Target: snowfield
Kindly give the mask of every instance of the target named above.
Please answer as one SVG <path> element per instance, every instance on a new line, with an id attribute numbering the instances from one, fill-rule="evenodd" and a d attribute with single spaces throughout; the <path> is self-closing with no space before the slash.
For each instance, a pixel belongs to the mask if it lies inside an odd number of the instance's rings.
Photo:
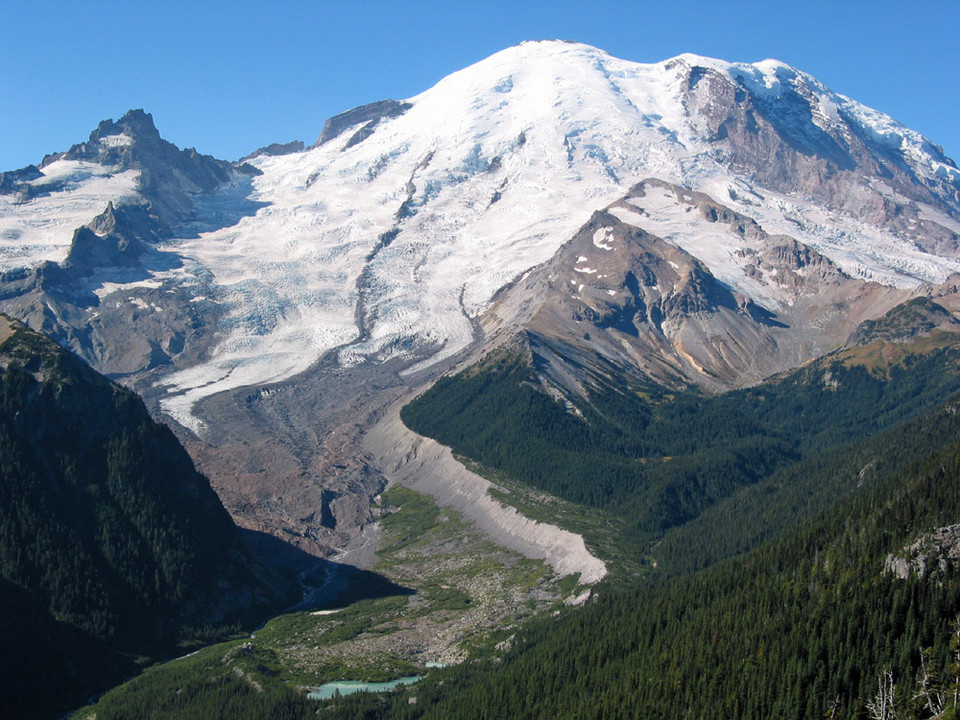
<path id="1" fill-rule="evenodd" d="M 46 261 L 61 262 L 66 258 L 75 230 L 103 212 L 109 202 L 117 204 L 137 201 L 136 185 L 140 173 L 132 169 L 114 174 L 114 169 L 90 162 L 59 160 L 42 169 L 43 177 L 30 182 L 38 194 L 28 200 L 14 195 L 0 194 L 0 272 L 22 267 L 34 267 Z"/>
<path id="2" fill-rule="evenodd" d="M 332 350 L 343 365 L 429 355 L 418 369 L 453 355 L 473 341 L 473 322 L 500 288 L 551 257 L 594 213 L 623 197 L 634 183 L 653 176 L 704 193 L 759 222 L 766 232 L 788 234 L 831 258 L 851 275 L 901 287 L 941 281 L 960 268 L 959 260 L 927 254 L 892 232 L 825 209 L 806 198 L 760 192 L 719 164 L 683 102 L 690 67 L 703 66 L 737 81 L 760 99 L 776 99 L 786 85 L 801 77 L 814 95 L 811 113 L 816 126 L 830 129 L 852 117 L 870 138 L 902 156 L 921 180 L 960 179 L 957 169 L 938 159 L 930 142 L 882 114 L 828 90 L 814 79 L 776 61 L 739 65 L 686 54 L 654 65 L 623 61 L 586 45 L 550 41 L 523 43 L 454 74 L 409 100 L 407 112 L 369 125 L 360 140 L 360 123 L 320 146 L 287 156 L 260 156 L 250 161 L 263 175 L 201 200 L 201 213 L 184 225 L 169 246 L 185 259 L 183 268 L 155 275 L 157 280 L 193 283 L 200 274 L 211 279 L 204 287 L 226 310 L 211 360 L 163 378 L 165 410 L 186 426 L 202 432 L 202 423 L 191 411 L 198 400 L 224 390 L 279 381 L 299 373 Z M 101 212 L 107 203 L 136 199 L 136 172 L 115 174 L 93 163 L 64 162 L 47 166 L 43 183 L 59 184 L 56 189 L 19 206 L 13 196 L 0 196 L 0 269 L 64 258 L 74 229 Z M 704 261 L 719 279 L 771 307 L 781 301 L 774 290 L 746 279 L 736 249 L 711 236 L 689 232 L 682 208 L 665 197 L 647 196 L 636 214 L 621 206 L 619 217 L 681 246 Z M 937 209 L 920 207 L 921 216 L 954 228 L 958 224 Z M 607 236 L 599 233 L 593 240 L 599 253 L 610 249 Z M 232 213 L 240 220 L 211 231 Z M 576 269 L 586 278 L 596 271 L 588 264 Z M 118 145 L 130 140 L 120 134 L 105 140 Z"/>

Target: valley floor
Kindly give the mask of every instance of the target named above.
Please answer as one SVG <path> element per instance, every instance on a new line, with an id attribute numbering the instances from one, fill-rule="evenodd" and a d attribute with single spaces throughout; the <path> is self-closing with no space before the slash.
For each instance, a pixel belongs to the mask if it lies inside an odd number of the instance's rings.
<path id="1" fill-rule="evenodd" d="M 379 497 L 377 531 L 340 555 L 338 559 L 363 563 L 378 535 L 379 545 L 371 570 L 342 566 L 345 593 L 338 602 L 278 616 L 249 636 L 212 646 L 167 664 L 151 668 L 137 678 L 107 693 L 96 705 L 77 714 L 81 718 L 121 717 L 135 708 L 139 717 L 161 717 L 201 711 L 185 698 L 195 698 L 196 703 L 214 702 L 212 697 L 193 691 L 212 683 L 227 683 L 239 695 L 252 689 L 257 693 L 295 694 L 287 700 L 316 707 L 306 696 L 310 689 L 338 680 L 385 681 L 408 675 L 424 675 L 434 666 L 460 663 L 469 658 L 504 651 L 521 621 L 585 597 L 576 575 L 559 576 L 549 565 L 495 544 L 458 512 L 438 505 L 428 496 L 394 484 Z"/>

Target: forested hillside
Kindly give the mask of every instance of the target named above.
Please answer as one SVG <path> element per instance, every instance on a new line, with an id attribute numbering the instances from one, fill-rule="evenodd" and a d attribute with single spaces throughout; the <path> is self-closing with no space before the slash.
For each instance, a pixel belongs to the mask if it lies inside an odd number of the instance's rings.
<path id="1" fill-rule="evenodd" d="M 705 717 L 765 720 L 769 718 L 953 718 L 960 685 L 960 393 L 944 398 L 957 379 L 955 336 L 933 334 L 898 344 L 873 338 L 763 386 L 714 398 L 691 394 L 629 395 L 625 389 L 595 396 L 581 418 L 539 393 L 519 358 L 507 356 L 444 383 L 437 392 L 482 383 L 506 406 L 502 428 L 531 417 L 523 408 L 536 407 L 568 443 L 540 443 L 546 478 L 556 452 L 575 447 L 597 461 L 583 482 L 602 481 L 602 471 L 653 437 L 648 448 L 690 452 L 716 435 L 727 439 L 713 444 L 715 454 L 757 433 L 753 448 L 779 449 L 770 472 L 711 503 L 694 519 L 667 529 L 653 548 L 639 541 L 654 536 L 650 528 L 634 526 L 634 549 L 659 559 L 640 582 L 614 577 L 597 587 L 587 605 L 535 618 L 513 629 L 496 647 L 480 648 L 468 663 L 432 672 L 417 684 L 383 695 L 357 695 L 311 704 L 264 671 L 255 678 L 266 690 L 254 696 L 258 712 L 293 718 L 626 718 Z M 202 678 L 160 673 L 97 706 L 98 717 L 163 717 L 157 708 L 183 706 L 216 712 L 253 687 L 253 680 L 218 675 L 223 686 L 206 694 Z M 644 439 L 611 421 L 632 410 L 647 423 Z M 458 395 L 482 412 L 487 391 Z M 596 429 L 621 429 L 621 445 Z M 498 434 L 490 432 L 479 446 L 496 449 Z M 548 438 L 546 426 L 526 426 L 537 437 Z M 465 401 L 458 418 L 471 416 Z M 725 427 L 720 413 L 732 413 Z"/>
<path id="2" fill-rule="evenodd" d="M 198 639 L 288 601 L 292 585 L 271 587 L 246 552 L 232 520 L 168 428 L 152 421 L 138 397 L 101 377 L 47 339 L 5 319 L 0 325 L 0 582 L 4 637 L 17 639 L 0 656 L 0 708 L 19 717 L 62 710 L 129 673 L 138 657 L 164 655 L 182 642 Z M 43 658 L 43 663 L 23 663 L 24 658 Z"/>
<path id="3" fill-rule="evenodd" d="M 903 720 L 955 717 L 960 678 L 960 585 L 957 574 L 960 555 L 960 396 L 902 427 L 899 443 L 916 446 L 925 459 L 893 473 L 745 555 L 694 573 L 649 581 L 629 589 L 610 582 L 598 588 L 587 605 L 529 621 L 495 649 L 478 654 L 471 662 L 433 672 L 419 683 L 385 695 L 357 695 L 313 703 L 288 691 L 264 672 L 255 679 L 265 689 L 254 693 L 252 681 L 220 671 L 214 686 L 191 666 L 154 676 L 155 684 L 142 683 L 97 708 L 97 717 L 160 719 L 163 707 L 203 708 L 212 718 L 225 708 L 248 709 L 273 717 L 455 719 L 498 718 L 640 718 L 709 717 L 738 719 L 899 718 Z M 932 426 L 953 435 L 944 445 Z"/>
<path id="4" fill-rule="evenodd" d="M 960 388 L 960 334 L 938 331 L 899 344 L 881 339 L 833 353 L 801 369 L 755 387 L 712 396 L 692 390 L 670 391 L 641 379 L 627 380 L 621 375 L 595 376 L 584 397 L 560 402 L 542 389 L 534 361 L 522 352 L 504 351 L 453 377 L 444 378 L 402 410 L 406 425 L 451 447 L 456 452 L 532 486 L 575 502 L 605 509 L 624 517 L 638 542 L 648 542 L 695 519 L 719 503 L 759 484 L 781 494 L 784 488 L 810 487 L 807 473 L 830 478 L 822 488 L 834 499 L 864 483 L 856 474 L 870 461 L 850 472 L 850 449 L 873 435 L 893 429 L 927 411 Z M 779 508 L 788 523 L 799 519 L 794 508 Z"/>
<path id="5" fill-rule="evenodd" d="M 945 710 L 950 718 L 960 682 L 960 585 L 957 581 L 956 548 L 935 531 L 960 523 L 960 454 L 957 398 L 905 431 L 904 442 L 927 448 L 928 459 L 887 478 L 747 555 L 698 573 L 645 584 L 629 592 L 604 587 L 586 608 L 534 622 L 518 632 L 505 656 L 448 670 L 438 683 L 424 684 L 407 693 L 418 697 L 414 706 L 407 699 L 349 698 L 326 717 L 480 718 L 513 717 L 608 718 L 706 717 L 748 719 L 881 717 L 870 708 L 886 701 L 886 718 L 929 718 Z M 955 439 L 944 448 L 932 449 L 922 428 L 937 421 L 951 424 Z M 911 570 L 899 576 L 893 571 L 899 556 Z M 920 551 L 907 549 L 918 539 Z"/>

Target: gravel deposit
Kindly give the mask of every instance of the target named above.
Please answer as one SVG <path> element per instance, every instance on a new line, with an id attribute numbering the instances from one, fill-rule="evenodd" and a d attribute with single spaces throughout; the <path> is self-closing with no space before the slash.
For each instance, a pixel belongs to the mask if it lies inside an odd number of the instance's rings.
<path id="1" fill-rule="evenodd" d="M 579 573 L 581 584 L 593 584 L 605 577 L 608 572 L 604 563 L 589 552 L 581 536 L 549 524 L 533 521 L 511 507 L 501 504 L 489 495 L 490 482 L 470 471 L 455 459 L 450 448 L 410 431 L 400 420 L 399 411 L 403 403 L 398 401 L 365 435 L 364 445 L 383 474 L 391 481 L 432 496 L 439 505 L 452 508 L 471 520 L 493 541 L 532 559 L 543 559 L 561 576 Z"/>

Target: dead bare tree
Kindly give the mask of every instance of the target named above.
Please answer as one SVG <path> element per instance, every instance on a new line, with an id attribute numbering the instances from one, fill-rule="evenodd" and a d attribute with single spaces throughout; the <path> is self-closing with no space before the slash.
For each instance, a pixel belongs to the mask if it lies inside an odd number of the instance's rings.
<path id="1" fill-rule="evenodd" d="M 930 670 L 930 649 L 920 649 L 920 666 L 917 679 L 917 691 L 912 700 L 920 700 L 931 717 L 939 716 L 946 708 L 946 699 L 940 678 Z"/>
<path id="2" fill-rule="evenodd" d="M 867 709 L 872 720 L 896 720 L 898 716 L 895 704 L 895 685 L 892 670 L 887 669 L 878 674 L 878 691 L 873 700 L 867 703 Z"/>
<path id="3" fill-rule="evenodd" d="M 955 621 L 953 636 L 951 639 L 950 646 L 953 652 L 952 676 L 953 704 L 955 708 L 958 704 L 958 695 L 960 695 L 960 616 Z"/>

